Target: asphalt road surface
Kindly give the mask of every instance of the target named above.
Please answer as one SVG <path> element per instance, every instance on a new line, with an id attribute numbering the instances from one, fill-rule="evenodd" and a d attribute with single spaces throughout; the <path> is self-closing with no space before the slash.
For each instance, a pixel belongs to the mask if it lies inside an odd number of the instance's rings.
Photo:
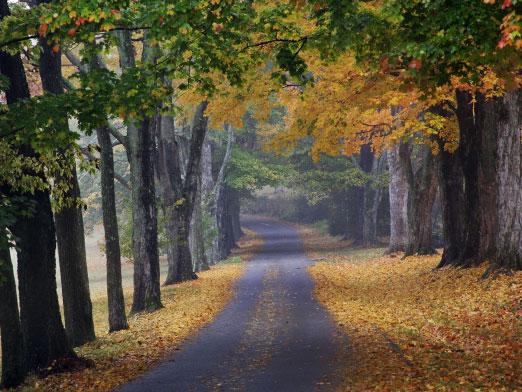
<path id="1" fill-rule="evenodd" d="M 266 391 L 333 391 L 340 377 L 337 373 L 339 361 L 346 360 L 343 353 L 348 344 L 347 338 L 338 331 L 334 322 L 313 297 L 313 283 L 306 269 L 312 262 L 303 254 L 302 245 L 296 230 L 286 225 L 265 219 L 248 218 L 243 221 L 244 226 L 259 233 L 265 240 L 264 246 L 254 259 L 248 262 L 246 273 L 235 285 L 235 298 L 214 320 L 182 345 L 179 351 L 141 377 L 121 387 L 118 391 L 125 392 L 150 391 L 245 391 L 249 392 Z"/>

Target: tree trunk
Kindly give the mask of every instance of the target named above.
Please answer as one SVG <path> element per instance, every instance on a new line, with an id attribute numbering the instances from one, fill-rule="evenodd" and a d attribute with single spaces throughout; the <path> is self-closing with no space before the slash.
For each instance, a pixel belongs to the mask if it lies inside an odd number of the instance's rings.
<path id="1" fill-rule="evenodd" d="M 439 181 L 441 193 L 442 212 L 443 218 L 444 248 L 441 260 L 438 267 L 442 267 L 453 264 L 459 260 L 460 253 L 464 246 L 464 215 L 465 207 L 464 194 L 463 173 L 458 151 L 453 153 L 444 150 L 444 142 L 439 139 Z"/>
<path id="2" fill-rule="evenodd" d="M 377 225 L 378 211 L 382 198 L 383 190 L 380 186 L 375 187 L 375 178 L 381 174 L 384 169 L 386 158 L 386 152 L 377 159 L 373 159 L 373 166 L 371 170 L 374 179 L 365 185 L 365 204 L 366 206 L 363 225 L 363 243 L 367 246 L 375 245 L 378 241 L 377 236 Z"/>
<path id="3" fill-rule="evenodd" d="M 17 219 L 11 230 L 17 239 L 18 268 L 21 324 L 26 352 L 26 362 L 28 370 L 36 370 L 45 368 L 55 360 L 61 358 L 75 358 L 76 356 L 72 350 L 66 335 L 61 318 L 56 289 L 55 233 L 49 193 L 37 190 L 31 197 L 34 207 L 31 216 Z"/>
<path id="4" fill-rule="evenodd" d="M 433 246 L 432 239 L 432 211 L 437 189 L 436 173 L 433 155 L 429 146 L 425 145 L 420 146 L 420 156 L 418 160 L 418 168 L 414 169 L 411 157 L 411 152 L 407 144 L 401 144 L 399 151 L 400 159 L 406 174 L 409 188 L 408 193 L 408 241 L 405 252 L 406 256 L 417 254 L 423 255 L 432 254 L 436 252 Z"/>
<path id="5" fill-rule="evenodd" d="M 183 281 L 198 278 L 193 270 L 193 266 L 189 243 L 190 227 L 190 223 L 197 197 L 199 185 L 199 174 L 201 170 L 201 161 L 203 144 L 205 139 L 207 128 L 207 119 L 205 112 L 208 103 L 205 101 L 198 105 L 193 121 L 190 141 L 190 145 L 185 178 L 180 199 L 175 204 L 179 220 L 176 237 L 178 242 L 179 250 L 179 255 L 177 277 L 176 281 Z"/>
<path id="6" fill-rule="evenodd" d="M 492 260 L 495 266 L 508 270 L 522 270 L 522 157 L 521 136 L 522 124 L 522 89 L 511 92 L 507 92 L 501 102 L 503 107 L 498 125 L 498 147 L 497 151 L 498 161 L 498 197 L 497 202 L 498 224 L 497 246 L 495 255 Z"/>
<path id="7" fill-rule="evenodd" d="M 127 329 L 128 325 L 125 312 L 125 303 L 122 285 L 121 260 L 114 185 L 114 163 L 112 145 L 108 127 L 100 127 L 96 129 L 98 142 L 100 147 L 100 159 L 102 206 L 105 241 L 106 264 L 107 272 L 107 284 L 109 332 L 114 332 L 120 330 Z"/>
<path id="8" fill-rule="evenodd" d="M 155 193 L 153 158 L 154 154 L 153 131 L 155 124 L 150 118 L 146 118 L 142 121 L 140 129 L 132 126 L 128 128 L 128 134 L 131 175 L 133 212 L 133 231 L 132 235 L 134 271 L 134 284 L 133 301 L 131 313 L 156 310 L 162 307 L 161 299 L 157 223 L 157 215 Z"/>
<path id="9" fill-rule="evenodd" d="M 213 236 L 212 247 L 212 256 L 211 263 L 215 263 L 227 256 L 227 252 L 223 246 L 224 242 L 221 235 L 224 219 L 224 203 L 225 199 L 222 197 L 225 185 L 225 177 L 227 168 L 232 156 L 232 150 L 234 142 L 234 132 L 231 124 L 225 124 L 224 128 L 227 132 L 228 138 L 224 157 L 222 162 L 216 179 L 211 191 L 205 199 L 208 199 L 208 210 L 211 216 L 211 220 L 210 235 Z M 211 180 L 212 172 L 212 161 L 210 144 L 208 142 L 207 157 L 207 162 L 203 161 L 203 171 L 204 175 L 203 179 L 207 178 Z M 207 186 L 203 180 L 203 190 L 210 185 L 210 180 L 207 180 Z"/>
<path id="10" fill-rule="evenodd" d="M 59 181 L 67 181 L 70 187 L 64 196 L 67 200 L 66 205 L 56 213 L 55 219 L 61 278 L 65 325 L 66 331 L 72 346 L 78 346 L 95 339 L 94 324 L 92 314 L 87 267 L 83 221 L 81 207 L 75 205 L 80 198 L 80 193 L 75 163 L 73 158 L 67 158 L 71 167 L 71 174 L 69 178 L 60 178 Z M 53 94 L 64 94 L 62 81 L 61 62 L 61 52 L 54 53 L 44 37 L 38 41 L 43 49 L 39 62 L 40 75 L 44 91 Z M 68 128 L 67 119 L 63 118 L 63 128 Z M 48 1 L 41 1 L 38 3 L 48 3 Z"/>
<path id="11" fill-rule="evenodd" d="M 408 181 L 403 167 L 400 161 L 399 152 L 400 146 L 393 146 L 387 153 L 390 176 L 389 190 L 390 210 L 390 240 L 387 252 L 390 253 L 405 251 L 408 239 L 408 222 L 407 218 L 408 194 Z"/>
<path id="12" fill-rule="evenodd" d="M 178 212 L 175 206 L 176 202 L 180 197 L 182 184 L 180 158 L 179 155 L 179 147 L 176 142 L 174 118 L 170 116 L 160 116 L 161 123 L 157 135 L 157 162 L 156 169 L 158 174 L 163 210 L 165 217 L 165 228 L 168 240 L 167 253 L 168 270 L 166 279 L 164 284 L 168 285 L 176 283 L 179 257 L 179 244 L 177 240 L 177 236 L 179 221 Z"/>
<path id="13" fill-rule="evenodd" d="M 495 161 L 498 113 L 498 108 L 495 108 L 497 99 L 487 102 L 482 94 L 477 94 L 475 103 L 473 97 L 469 92 L 457 90 L 457 118 L 459 122 L 460 138 L 459 152 L 460 150 L 464 179 L 464 208 L 464 224 L 463 231 L 465 236 L 463 249 L 458 259 L 452 264 L 466 267 L 479 264 L 494 254 L 497 222 L 496 213 L 496 177 L 495 173 L 496 165 Z"/>
<path id="14" fill-rule="evenodd" d="M 217 223 L 215 215 L 215 200 L 214 189 L 216 185 L 213 178 L 212 147 L 211 143 L 209 139 L 209 134 L 207 133 L 203 147 L 202 153 L 201 172 L 201 188 L 202 210 L 202 216 L 208 221 L 206 226 L 203 227 L 203 235 L 206 240 L 206 257 L 209 265 L 214 265 L 217 261 L 216 247 L 217 241 Z"/>
<path id="15" fill-rule="evenodd" d="M 162 307 L 161 298 L 157 227 L 157 214 L 155 196 L 154 169 L 153 159 L 154 155 L 154 138 L 156 121 L 146 116 L 139 125 L 132 120 L 127 123 L 127 153 L 130 165 L 133 230 L 132 236 L 134 269 L 134 282 L 133 301 L 131 313 L 156 310 Z M 120 31 L 118 49 L 120 57 L 120 67 L 124 71 L 135 67 L 135 56 L 130 31 Z M 145 40 L 142 58 L 142 63 L 152 62 L 152 53 Z"/>
<path id="16" fill-rule="evenodd" d="M 191 225 L 192 241 L 191 253 L 194 264 L 194 270 L 197 272 L 208 270 L 209 266 L 205 248 L 205 243 L 203 235 L 203 221 L 201 201 L 201 192 L 198 191 L 192 217 Z M 201 180 L 199 184 L 201 186 Z"/>
<path id="17" fill-rule="evenodd" d="M 15 281 L 9 248 L 0 247 L 0 299 L 0 325 L 1 351 L 2 355 L 1 360 L 2 367 L 1 372 L 0 388 L 12 388 L 18 386 L 23 382 L 26 373 L 24 365 L 23 341 L 20 323 L 18 304 Z M 5 227 L 4 232 L 0 235 L 5 235 Z"/>
<path id="18" fill-rule="evenodd" d="M 53 360 L 65 357 L 77 358 L 69 343 L 61 320 L 56 289 L 55 230 L 49 193 L 45 191 L 36 192 L 13 195 L 23 197 L 32 208 L 31 214 L 16 217 L 16 221 L 10 226 L 10 230 L 16 238 L 17 247 L 21 329 L 24 343 L 25 363 L 27 371 L 47 367 Z M 30 97 L 29 91 L 20 55 L 12 56 L 0 51 L 0 72 L 11 82 L 6 92 L 6 98 L 8 105 Z M 0 5 L 1 18 L 10 15 L 7 0 L 1 0 Z M 35 152 L 28 146 L 22 146 L 19 151 L 26 156 L 35 157 Z"/>

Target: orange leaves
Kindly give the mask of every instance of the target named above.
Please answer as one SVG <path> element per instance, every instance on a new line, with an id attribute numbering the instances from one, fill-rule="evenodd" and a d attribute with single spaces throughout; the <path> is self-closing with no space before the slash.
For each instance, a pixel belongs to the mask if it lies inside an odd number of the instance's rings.
<path id="1" fill-rule="evenodd" d="M 422 61 L 419 59 L 413 59 L 408 65 L 409 70 L 410 69 L 419 70 L 422 68 Z"/>
<path id="2" fill-rule="evenodd" d="M 47 23 L 43 23 L 39 26 L 38 33 L 40 37 L 45 37 L 46 34 L 48 30 L 49 26 Z"/>

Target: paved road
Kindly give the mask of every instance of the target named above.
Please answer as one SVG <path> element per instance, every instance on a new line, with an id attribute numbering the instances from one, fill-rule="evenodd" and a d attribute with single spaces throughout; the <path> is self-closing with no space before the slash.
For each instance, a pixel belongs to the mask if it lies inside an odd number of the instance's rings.
<path id="1" fill-rule="evenodd" d="M 138 379 L 120 388 L 120 392 L 155 391 L 245 391 L 249 392 L 266 391 L 327 391 L 335 389 L 337 363 L 341 358 L 340 353 L 347 342 L 325 311 L 312 296 L 313 284 L 306 268 L 311 263 L 302 252 L 302 247 L 296 231 L 288 226 L 264 219 L 244 220 L 243 225 L 259 233 L 266 240 L 263 248 L 254 259 L 247 264 L 246 274 L 235 286 L 235 297 L 213 322 L 185 343 L 172 357 Z"/>

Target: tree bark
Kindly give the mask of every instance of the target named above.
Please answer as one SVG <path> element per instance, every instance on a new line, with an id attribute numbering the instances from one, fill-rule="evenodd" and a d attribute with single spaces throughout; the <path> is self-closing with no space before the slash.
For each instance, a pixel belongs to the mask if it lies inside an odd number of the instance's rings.
<path id="1" fill-rule="evenodd" d="M 194 265 L 194 270 L 197 272 L 204 271 L 210 269 L 206 253 L 203 229 L 202 202 L 201 191 L 198 191 L 192 216 L 191 225 L 191 253 Z M 198 185 L 201 188 L 201 178 Z"/>
<path id="2" fill-rule="evenodd" d="M 412 162 L 410 147 L 406 144 L 401 144 L 399 150 L 399 156 L 408 181 L 408 241 L 405 252 L 405 256 L 417 254 L 423 255 L 432 254 L 436 252 L 433 246 L 432 239 L 432 214 L 433 204 L 435 200 L 437 188 L 435 164 L 432 152 L 429 146 L 425 145 L 420 146 L 420 156 L 418 160 L 418 168 L 415 169 Z"/>
<path id="3" fill-rule="evenodd" d="M 390 176 L 389 192 L 390 208 L 390 240 L 387 252 L 392 253 L 405 251 L 408 239 L 408 221 L 407 217 L 408 205 L 408 181 L 403 167 L 401 164 L 399 154 L 400 146 L 393 146 L 387 153 Z"/>
<path id="4" fill-rule="evenodd" d="M 70 187 L 64 196 L 67 200 L 66 205 L 55 214 L 56 233 L 58 248 L 63 301 L 65 325 L 66 331 L 72 346 L 78 346 L 95 339 L 94 324 L 92 314 L 92 306 L 90 296 L 86 257 L 83 221 L 81 207 L 76 205 L 76 201 L 80 199 L 80 192 L 74 159 L 67 158 L 72 171 L 69 178 L 59 178 L 59 181 L 67 181 Z M 39 62 L 40 75 L 44 91 L 53 94 L 63 94 L 64 90 L 62 81 L 61 62 L 61 51 L 55 54 L 45 38 L 39 38 L 40 45 L 43 49 Z M 67 119 L 62 119 L 64 129 L 68 128 Z M 39 1 L 39 3 L 47 3 L 50 1 Z"/>
<path id="5" fill-rule="evenodd" d="M 179 248 L 179 256 L 176 281 L 178 282 L 198 278 L 194 272 L 189 242 L 190 228 L 190 223 L 196 200 L 198 191 L 199 173 L 201 169 L 201 163 L 202 149 L 207 129 L 207 118 L 204 114 L 208 103 L 205 101 L 198 105 L 193 121 L 191 134 L 190 145 L 185 178 L 181 194 L 181 198 L 176 201 L 175 206 L 179 220 L 176 238 Z"/>
<path id="6" fill-rule="evenodd" d="M 158 156 L 156 168 L 158 175 L 162 200 L 163 211 L 165 216 L 165 228 L 168 240 L 167 253 L 168 270 L 166 279 L 164 284 L 169 285 L 176 282 L 179 256 L 179 245 L 177 239 L 177 235 L 179 220 L 177 209 L 175 207 L 176 200 L 178 200 L 181 192 L 182 184 L 179 148 L 175 138 L 175 129 L 174 118 L 170 116 L 161 116 L 157 144 L 157 156 Z"/>
<path id="7" fill-rule="evenodd" d="M 462 167 L 458 151 L 451 153 L 444 150 L 444 142 L 439 139 L 439 184 L 441 192 L 442 213 L 443 217 L 444 249 L 438 268 L 454 264 L 460 258 L 460 253 L 464 246 L 464 214 L 465 208 L 463 174 Z"/>
<path id="8" fill-rule="evenodd" d="M 496 165 L 495 159 L 496 147 L 496 123 L 498 119 L 496 104 L 497 99 L 487 102 L 482 94 L 477 94 L 475 103 L 472 96 L 468 91 L 457 90 L 457 118 L 459 123 L 460 139 L 459 150 L 462 164 L 464 180 L 464 222 L 463 231 L 465 236 L 463 248 L 459 256 L 452 264 L 465 267 L 477 265 L 494 255 L 497 222 L 496 211 L 496 177 L 495 173 Z"/>
<path id="9" fill-rule="evenodd" d="M 497 150 L 498 162 L 497 166 L 498 176 L 498 197 L 497 202 L 498 224 L 497 244 L 496 251 L 492 260 L 494 266 L 509 270 L 522 270 L 522 151 L 521 143 L 522 137 L 522 90 L 518 89 L 511 92 L 507 92 L 501 101 L 502 106 L 501 117 L 498 123 L 498 143 Z"/>
<path id="10" fill-rule="evenodd" d="M 17 217 L 15 222 L 10 226 L 10 230 L 16 238 L 18 261 L 19 295 L 20 299 L 20 320 L 25 352 L 25 363 L 27 371 L 47 367 L 53 360 L 61 358 L 77 358 L 69 343 L 61 320 L 56 289 L 55 230 L 49 193 L 40 190 L 33 193 L 25 193 L 16 195 L 24 198 L 32 208 L 30 214 Z M 10 84 L 6 92 L 7 103 L 11 104 L 30 97 L 24 70 L 20 56 L 0 52 L 0 72 L 9 80 Z M 9 15 L 9 8 L 6 0 L 1 0 L 0 10 L 2 18 Z M 20 153 L 31 157 L 35 157 L 35 152 L 28 146 L 21 146 Z"/>
<path id="11" fill-rule="evenodd" d="M 23 341 L 20 322 L 15 280 L 13 270 L 9 249 L 0 247 L 0 299 L 0 326 L 1 348 L 2 357 L 1 362 L 2 366 L 1 373 L 0 388 L 12 388 L 18 386 L 23 382 L 26 373 L 24 363 Z M 4 232 L 0 235 L 5 235 L 5 227 Z"/>
<path id="12" fill-rule="evenodd" d="M 154 170 L 154 139 L 155 119 L 146 117 L 138 124 L 132 120 L 127 123 L 127 154 L 129 158 L 131 177 L 131 189 L 133 226 L 132 241 L 133 245 L 134 279 L 133 301 L 131 313 L 156 310 L 162 307 L 161 298 L 157 227 L 157 215 L 155 195 Z M 119 47 L 120 67 L 124 71 L 135 67 L 135 56 L 130 31 L 119 31 Z M 152 62 L 152 54 L 145 40 L 142 58 L 142 63 Z"/>
<path id="13" fill-rule="evenodd" d="M 122 287 L 121 256 L 117 218 L 114 183 L 114 163 L 112 145 L 108 127 L 100 127 L 96 130 L 98 142 L 100 147 L 100 159 L 102 206 L 105 241 L 106 264 L 107 272 L 107 284 L 109 332 L 114 332 L 120 330 L 127 329 L 128 325 L 125 310 L 125 301 Z"/>

